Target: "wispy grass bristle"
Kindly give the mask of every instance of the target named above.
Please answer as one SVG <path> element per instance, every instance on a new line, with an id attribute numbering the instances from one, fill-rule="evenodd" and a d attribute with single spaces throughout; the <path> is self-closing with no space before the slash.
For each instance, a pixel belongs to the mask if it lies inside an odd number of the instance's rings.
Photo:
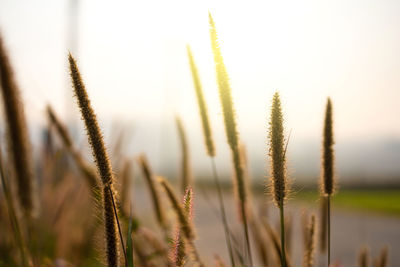
<path id="1" fill-rule="evenodd" d="M 33 163 L 31 157 L 31 150 L 28 131 L 25 116 L 23 104 L 20 91 L 14 77 L 13 70 L 4 45 L 2 37 L 0 35 L 0 79 L 3 103 L 7 124 L 7 128 L 9 149 L 12 157 L 12 163 L 17 182 L 18 196 L 19 203 L 26 217 L 29 218 L 34 214 L 35 200 L 33 193 Z"/>

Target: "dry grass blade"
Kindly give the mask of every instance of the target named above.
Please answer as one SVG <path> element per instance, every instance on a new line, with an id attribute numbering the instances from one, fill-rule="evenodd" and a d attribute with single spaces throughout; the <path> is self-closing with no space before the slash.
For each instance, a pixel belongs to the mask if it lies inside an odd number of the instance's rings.
<path id="1" fill-rule="evenodd" d="M 0 35 L 0 80 L 3 99 L 3 104 L 6 116 L 9 146 L 12 157 L 14 173 L 16 175 L 17 183 L 19 204 L 23 210 L 26 217 L 29 218 L 33 215 L 34 204 L 33 189 L 33 169 L 29 139 L 23 105 L 19 89 L 14 78 L 12 67 L 8 57 L 4 46 L 2 37 Z"/>

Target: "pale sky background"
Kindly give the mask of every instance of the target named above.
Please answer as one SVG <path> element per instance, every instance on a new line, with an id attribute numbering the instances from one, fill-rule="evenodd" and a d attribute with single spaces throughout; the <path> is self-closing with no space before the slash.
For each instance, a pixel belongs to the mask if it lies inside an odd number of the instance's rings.
<path id="1" fill-rule="evenodd" d="M 324 106 L 328 95 L 333 99 L 338 159 L 337 168 L 346 175 L 373 176 L 383 173 L 390 176 L 400 176 L 400 1 L 359 0 L 351 1 L 132 1 L 80 0 L 79 4 L 78 23 L 78 50 L 72 51 L 77 59 L 93 104 L 106 132 L 112 121 L 119 120 L 129 125 L 136 125 L 132 145 L 134 153 L 145 151 L 160 164 L 166 157 L 175 162 L 178 156 L 173 117 L 175 113 L 180 114 L 188 130 L 195 169 L 207 166 L 201 133 L 201 128 L 185 46 L 190 44 L 199 69 L 215 135 L 218 142 L 219 162 L 227 162 L 228 156 L 216 84 L 208 30 L 208 10 L 214 16 L 223 54 L 231 82 L 241 138 L 247 145 L 254 172 L 261 173 L 265 166 L 267 123 L 272 95 L 277 90 L 281 93 L 287 131 L 292 130 L 289 152 L 289 168 L 293 174 L 318 176 L 320 143 Z M 0 0 L 0 30 L 10 54 L 25 102 L 28 119 L 32 125 L 45 125 L 44 106 L 50 102 L 64 118 L 77 106 L 71 100 L 67 64 L 68 1 L 32 1 Z"/>

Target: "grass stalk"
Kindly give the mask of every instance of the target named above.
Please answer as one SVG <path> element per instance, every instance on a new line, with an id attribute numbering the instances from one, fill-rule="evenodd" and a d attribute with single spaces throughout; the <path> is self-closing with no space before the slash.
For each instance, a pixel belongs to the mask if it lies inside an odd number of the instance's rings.
<path id="1" fill-rule="evenodd" d="M 287 182 L 286 165 L 285 166 L 286 148 L 284 144 L 284 139 L 283 117 L 279 93 L 275 93 L 273 97 L 271 115 L 270 123 L 269 140 L 270 145 L 269 149 L 269 153 L 271 160 L 271 176 L 270 181 L 273 200 L 275 204 L 279 209 L 280 214 L 281 236 L 281 262 L 283 267 L 287 266 L 286 259 L 285 239 L 284 206 L 289 190 Z"/>
<path id="2" fill-rule="evenodd" d="M 75 93 L 82 116 L 85 123 L 88 138 L 103 186 L 103 210 L 105 226 L 107 266 L 111 267 L 118 266 L 119 258 L 116 229 L 116 221 L 119 225 L 118 214 L 113 201 L 114 196 L 113 183 L 113 175 L 110 161 L 108 157 L 102 135 L 94 111 L 91 106 L 90 100 L 88 96 L 78 68 L 75 60 L 70 53 L 68 58 L 70 66 L 71 76 Z M 120 232 L 119 230 L 123 248 L 125 249 L 123 242 L 121 230 Z M 126 261 L 126 252 L 125 254 L 125 263 Z"/>
<path id="3" fill-rule="evenodd" d="M 33 215 L 34 209 L 33 184 L 33 163 L 31 159 L 31 149 L 29 141 L 29 137 L 24 110 L 19 88 L 14 78 L 13 70 L 3 43 L 3 40 L 0 35 L 0 87 L 2 92 L 3 104 L 7 122 L 8 144 L 12 159 L 13 173 L 16 177 L 17 182 L 18 196 L 19 203 L 28 222 Z"/>
<path id="4" fill-rule="evenodd" d="M 224 121 L 226 135 L 228 144 L 230 148 L 233 160 L 235 175 L 235 190 L 239 199 L 239 205 L 240 209 L 239 216 L 242 220 L 243 231 L 244 233 L 246 245 L 246 252 L 249 257 L 249 262 L 250 266 L 253 266 L 251 248 L 248 227 L 248 222 L 246 206 L 246 194 L 243 169 L 239 151 L 239 140 L 232 97 L 231 89 L 228 75 L 221 52 L 215 25 L 214 20 L 209 12 L 210 35 L 212 50 L 213 51 L 216 73 L 220 99 Z"/>
<path id="5" fill-rule="evenodd" d="M 206 150 L 207 153 L 210 158 L 212 169 L 214 181 L 217 191 L 219 206 L 219 212 L 222 224 L 224 229 L 225 239 L 232 267 L 235 267 L 235 261 L 233 255 L 233 253 L 227 220 L 226 215 L 223 197 L 218 174 L 215 161 L 215 148 L 212 133 L 208 112 L 207 106 L 195 61 L 189 45 L 188 44 L 187 49 L 188 57 L 193 80 L 200 115 L 202 124 L 203 134 Z"/>
<path id="6" fill-rule="evenodd" d="M 320 182 L 321 192 L 322 195 L 327 197 L 327 260 L 328 266 L 330 266 L 331 252 L 331 206 L 331 197 L 335 192 L 334 165 L 334 152 L 333 147 L 334 143 L 333 132 L 332 105 L 331 100 L 329 97 L 327 100 L 325 115 L 323 134 L 323 141 L 322 164 L 322 173 Z"/>

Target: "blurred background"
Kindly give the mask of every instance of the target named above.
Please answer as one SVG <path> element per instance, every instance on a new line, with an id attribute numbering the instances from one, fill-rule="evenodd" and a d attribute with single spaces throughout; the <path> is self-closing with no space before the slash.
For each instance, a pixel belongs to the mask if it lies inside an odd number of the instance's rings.
<path id="1" fill-rule="evenodd" d="M 266 148 L 267 123 L 272 94 L 278 90 L 282 96 L 287 134 L 291 133 L 288 155 L 291 174 L 300 183 L 314 181 L 319 176 L 321 135 L 324 107 L 327 95 L 332 98 L 334 104 L 337 168 L 341 184 L 360 184 L 398 185 L 400 173 L 400 125 L 398 121 L 400 92 L 400 37 L 398 33 L 400 22 L 400 3 L 396 1 L 295 1 L 282 2 L 266 1 L 233 2 L 229 1 L 106 1 L 80 0 L 58 1 L 24 1 L 2 0 L 0 4 L 0 28 L 9 50 L 26 106 L 29 122 L 36 141 L 40 139 L 40 130 L 46 123 L 44 112 L 46 103 L 51 103 L 64 119 L 78 129 L 82 127 L 69 80 L 66 57 L 69 50 L 77 58 L 91 98 L 107 138 L 116 129 L 128 129 L 129 136 L 125 151 L 130 154 L 145 151 L 160 171 L 172 173 L 179 159 L 179 145 L 174 122 L 174 114 L 181 116 L 187 129 L 194 168 L 198 174 L 209 164 L 203 146 L 201 127 L 185 45 L 191 45 L 203 85 L 217 144 L 217 160 L 221 170 L 228 174 L 230 169 L 217 90 L 208 31 L 208 10 L 214 15 L 232 85 L 241 139 L 247 145 L 253 179 L 263 179 L 266 173 Z M 81 131 L 76 130 L 77 138 L 82 138 Z"/>
<path id="2" fill-rule="evenodd" d="M 394 0 L 316 1 L 141 1 L 71 0 L 55 1 L 0 0 L 0 31 L 8 50 L 23 97 L 32 142 L 38 154 L 47 128 L 46 105 L 50 104 L 66 123 L 80 147 L 86 148 L 90 160 L 89 149 L 71 87 L 67 62 L 68 50 L 76 58 L 110 150 L 121 139 L 123 154 L 130 159 L 142 152 L 146 153 L 156 172 L 174 179 L 179 178 L 180 160 L 180 146 L 174 118 L 179 114 L 186 129 L 194 174 L 197 181 L 211 179 L 211 169 L 205 151 L 200 120 L 185 46 L 190 45 L 197 64 L 207 103 L 217 150 L 217 167 L 227 184 L 231 173 L 230 152 L 226 143 L 209 35 L 208 10 L 213 14 L 231 83 L 241 141 L 246 145 L 252 182 L 258 192 L 263 192 L 269 169 L 267 140 L 269 112 L 273 93 L 279 90 L 283 104 L 286 133 L 290 137 L 288 149 L 288 169 L 300 198 L 310 210 L 317 210 L 317 189 L 320 172 L 321 138 L 325 103 L 328 96 L 333 99 L 336 160 L 336 171 L 341 191 L 336 198 L 335 207 L 356 207 L 357 213 L 344 209 L 333 217 L 333 228 L 335 232 L 333 255 L 347 264 L 354 261 L 356 248 L 365 243 L 370 243 L 374 251 L 389 244 L 392 264 L 400 263 L 400 256 L 394 253 L 400 246 L 399 226 L 400 150 L 400 34 L 400 2 Z M 219 223 L 203 200 L 199 200 L 196 222 L 200 233 L 198 243 L 210 261 L 212 253 L 224 246 L 222 236 L 215 235 L 214 225 Z M 145 213 L 151 204 L 140 189 L 135 196 L 137 202 L 143 203 L 138 209 Z M 298 203 L 289 207 L 294 217 L 301 216 Z M 229 217 L 235 218 L 234 205 L 228 204 Z M 257 202 L 266 202 L 263 194 L 255 196 Z M 295 261 L 302 259 L 296 244 Z M 6 128 L 2 122 L 0 129 L 3 137 Z M 313 188 L 313 193 L 301 192 Z M 300 227 L 298 219 L 293 229 Z M 228 194 L 228 202 L 234 202 Z"/>

